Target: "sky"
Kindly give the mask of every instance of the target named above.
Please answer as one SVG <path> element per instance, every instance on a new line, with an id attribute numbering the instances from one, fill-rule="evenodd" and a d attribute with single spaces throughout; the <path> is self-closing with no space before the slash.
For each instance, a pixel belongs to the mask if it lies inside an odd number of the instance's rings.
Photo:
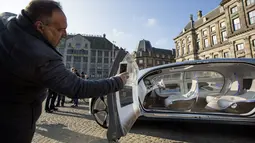
<path id="1" fill-rule="evenodd" d="M 214 9 L 220 4 L 221 0 L 59 0 L 67 17 L 68 25 L 67 32 L 70 33 L 96 35 L 101 35 L 106 34 L 106 38 L 120 47 L 122 47 L 131 52 L 137 49 L 139 41 L 144 39 L 150 41 L 153 47 L 165 49 L 170 49 L 175 48 L 174 41 L 173 39 L 178 35 L 189 21 L 190 14 L 193 14 L 195 21 L 197 18 L 197 11 L 202 10 L 203 15 L 204 15 Z M 17 14 L 28 4 L 30 0 L 1 0 L 0 10 L 0 12 L 12 12 Z"/>

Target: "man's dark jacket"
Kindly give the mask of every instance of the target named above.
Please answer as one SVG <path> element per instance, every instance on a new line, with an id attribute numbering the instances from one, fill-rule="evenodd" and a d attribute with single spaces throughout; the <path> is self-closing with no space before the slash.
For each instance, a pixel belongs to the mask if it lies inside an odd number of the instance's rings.
<path id="1" fill-rule="evenodd" d="M 1 116 L 0 121 L 1 141 L 6 143 L 11 142 L 17 142 L 21 143 L 30 142 L 35 130 L 35 124 L 41 113 L 42 108 L 42 103 L 45 98 L 45 92 L 47 88 L 49 88 L 59 93 L 72 96 L 76 95 L 80 98 L 85 98 L 102 96 L 112 92 L 115 92 L 123 88 L 123 83 L 120 77 L 114 77 L 104 80 L 88 81 L 78 77 L 65 68 L 62 59 L 62 55 L 50 44 L 43 37 L 40 33 L 35 30 L 31 21 L 23 11 L 16 17 L 11 18 L 5 17 L 6 13 L 0 15 L 0 90 L 1 94 L 0 101 L 0 112 Z"/>

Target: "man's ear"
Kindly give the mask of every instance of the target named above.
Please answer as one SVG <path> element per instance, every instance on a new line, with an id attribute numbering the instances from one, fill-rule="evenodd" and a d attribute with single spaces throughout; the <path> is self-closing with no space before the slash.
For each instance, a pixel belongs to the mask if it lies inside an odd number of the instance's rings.
<path id="1" fill-rule="evenodd" d="M 44 24 L 40 21 L 36 21 L 34 24 L 34 25 L 36 29 L 37 30 L 41 33 L 43 33 L 44 28 Z"/>

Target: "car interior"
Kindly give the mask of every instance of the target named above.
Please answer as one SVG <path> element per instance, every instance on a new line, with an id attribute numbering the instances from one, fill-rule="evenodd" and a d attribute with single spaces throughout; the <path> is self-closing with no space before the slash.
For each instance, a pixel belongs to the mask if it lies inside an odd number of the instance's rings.
<path id="1" fill-rule="evenodd" d="M 145 111 L 174 112 L 181 112 L 219 114 L 229 114 L 249 116 L 255 112 L 255 67 L 252 65 L 241 63 L 208 63 L 204 64 L 191 65 L 176 67 L 171 67 L 153 70 L 142 77 L 139 83 L 140 89 L 143 90 L 139 98 Z"/>

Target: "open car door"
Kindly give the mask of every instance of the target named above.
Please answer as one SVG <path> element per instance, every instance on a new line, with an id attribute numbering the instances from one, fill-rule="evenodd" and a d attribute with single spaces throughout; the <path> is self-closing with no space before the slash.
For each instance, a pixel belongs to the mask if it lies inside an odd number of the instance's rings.
<path id="1" fill-rule="evenodd" d="M 123 89 L 111 95 L 108 95 L 107 100 L 108 104 L 109 120 L 109 125 L 107 133 L 107 137 L 109 142 L 117 142 L 118 140 L 121 136 L 125 136 L 129 131 L 135 122 L 138 117 L 140 116 L 141 112 L 139 105 L 138 96 L 137 92 L 138 92 L 137 80 L 138 76 L 139 69 L 135 61 L 129 53 L 127 53 L 122 62 L 118 65 L 118 69 L 117 74 L 119 74 L 121 70 L 119 65 L 125 65 L 126 69 L 126 70 L 129 74 L 129 77 Z"/>

